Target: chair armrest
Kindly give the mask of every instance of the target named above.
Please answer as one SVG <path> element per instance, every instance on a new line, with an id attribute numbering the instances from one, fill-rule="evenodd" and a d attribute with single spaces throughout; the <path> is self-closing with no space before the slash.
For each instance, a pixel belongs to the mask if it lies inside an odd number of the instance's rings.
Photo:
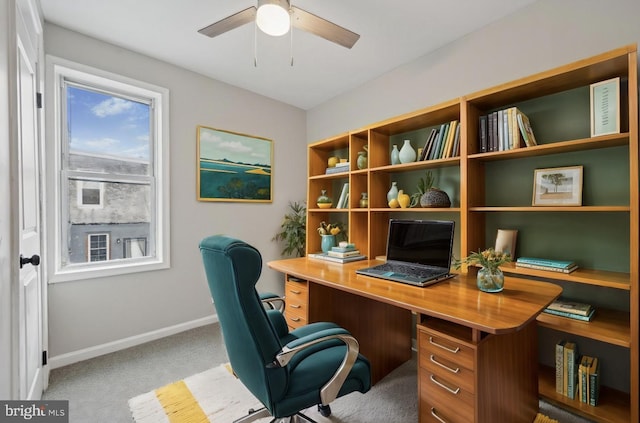
<path id="1" fill-rule="evenodd" d="M 284 346 L 282 350 L 277 354 L 276 359 L 272 364 L 274 366 L 284 367 L 289 363 L 293 356 L 305 349 L 330 340 L 338 340 L 343 342 L 347 345 L 347 350 L 342 362 L 332 377 L 321 389 L 320 393 L 322 404 L 326 405 L 333 401 L 337 396 L 343 384 L 357 359 L 359 351 L 359 345 L 357 341 L 349 332 L 342 328 L 326 329 L 290 342 Z"/>
<path id="2" fill-rule="evenodd" d="M 285 308 L 285 298 L 272 293 L 263 293 L 259 294 L 261 302 L 268 308 L 277 310 L 283 312 Z"/>

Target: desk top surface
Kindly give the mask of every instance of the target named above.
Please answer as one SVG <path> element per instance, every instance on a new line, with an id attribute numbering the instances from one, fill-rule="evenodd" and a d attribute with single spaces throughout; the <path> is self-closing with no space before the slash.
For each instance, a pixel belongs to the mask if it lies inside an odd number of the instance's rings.
<path id="1" fill-rule="evenodd" d="M 356 269 L 381 263 L 374 260 L 363 261 L 341 264 L 303 257 L 299 258 L 271 261 L 267 265 L 274 270 L 313 282 L 427 315 L 440 318 L 489 333 L 500 334 L 519 330 L 533 320 L 543 309 L 560 295 L 562 291 L 561 286 L 546 282 L 506 276 L 504 290 L 499 293 L 483 293 L 477 288 L 475 275 L 460 275 L 427 287 L 419 287 L 357 274 Z"/>

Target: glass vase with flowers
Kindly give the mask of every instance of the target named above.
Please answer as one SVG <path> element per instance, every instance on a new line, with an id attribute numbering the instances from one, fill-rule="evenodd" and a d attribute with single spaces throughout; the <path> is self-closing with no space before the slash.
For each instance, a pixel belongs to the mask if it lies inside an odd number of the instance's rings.
<path id="1" fill-rule="evenodd" d="M 464 264 L 469 265 L 477 265 L 481 266 L 477 275 L 477 286 L 481 291 L 493 293 L 502 291 L 504 287 L 504 274 L 498 266 L 511 261 L 511 257 L 507 252 L 495 251 L 492 247 L 483 251 L 473 252 L 468 256 L 460 260 L 455 260 L 454 264 L 457 270 Z"/>

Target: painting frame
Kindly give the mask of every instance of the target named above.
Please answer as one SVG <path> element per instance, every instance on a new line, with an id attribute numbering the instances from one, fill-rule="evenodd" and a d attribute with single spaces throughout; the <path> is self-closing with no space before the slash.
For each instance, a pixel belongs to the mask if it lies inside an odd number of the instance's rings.
<path id="1" fill-rule="evenodd" d="M 590 117 L 591 137 L 620 133 L 620 77 L 610 79 L 591 84 L 590 87 Z"/>
<path id="2" fill-rule="evenodd" d="M 573 166 L 551 168 L 535 169 L 534 174 L 534 181 L 532 206 L 582 206 L 583 165 Z"/>
<path id="3" fill-rule="evenodd" d="M 198 125 L 196 129 L 197 151 L 197 173 L 196 193 L 198 201 L 211 202 L 242 202 L 269 203 L 273 202 L 273 140 L 266 138 L 216 128 L 202 125 Z"/>

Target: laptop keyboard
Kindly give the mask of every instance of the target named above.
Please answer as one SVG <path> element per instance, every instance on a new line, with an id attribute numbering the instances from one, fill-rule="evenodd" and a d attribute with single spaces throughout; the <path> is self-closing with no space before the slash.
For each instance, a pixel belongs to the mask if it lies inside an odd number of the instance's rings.
<path id="1" fill-rule="evenodd" d="M 441 271 L 403 264 L 395 263 L 386 263 L 376 266 L 376 269 L 379 270 L 397 273 L 416 276 L 420 277 L 425 278 L 441 273 Z"/>

